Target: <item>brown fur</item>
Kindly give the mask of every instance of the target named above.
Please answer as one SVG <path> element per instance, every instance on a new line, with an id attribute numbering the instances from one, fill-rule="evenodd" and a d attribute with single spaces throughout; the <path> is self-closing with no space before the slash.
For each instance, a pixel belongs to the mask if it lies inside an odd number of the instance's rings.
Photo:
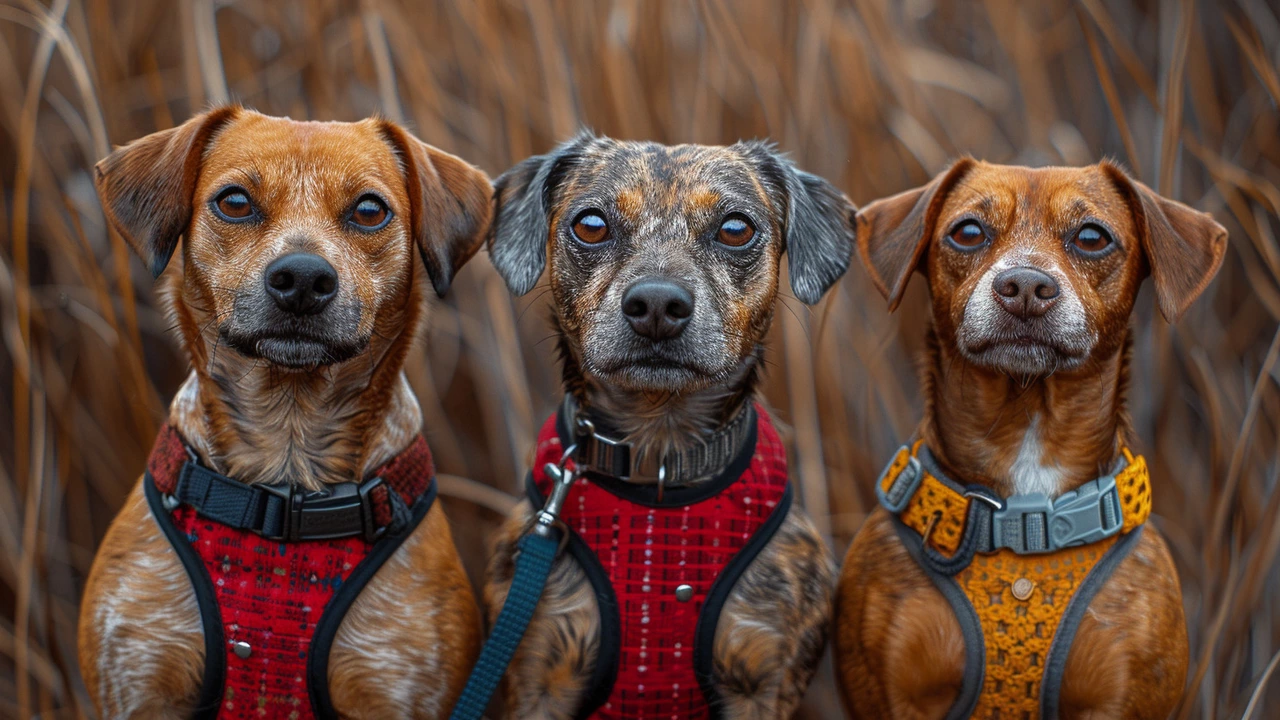
<path id="1" fill-rule="evenodd" d="M 923 372 L 925 415 L 918 432 L 952 478 L 961 484 L 980 483 L 1005 497 L 1027 482 L 1051 483 L 1053 497 L 1107 472 L 1133 435 L 1123 403 L 1128 373 L 1129 316 L 1142 279 L 1152 274 L 1161 311 L 1172 321 L 1210 281 L 1225 252 L 1225 231 L 1208 216 L 1157 195 L 1107 163 L 1084 168 L 1027 169 L 962 160 L 927 186 L 867 206 L 858 215 L 859 247 L 865 267 L 893 307 L 917 268 L 928 278 L 934 315 Z M 959 691 L 964 664 L 962 634 L 949 605 L 901 545 L 884 510 L 876 510 L 854 540 L 842 570 L 836 610 L 836 656 L 846 707 L 858 718 L 943 718 Z M 1072 646 L 1062 686 L 1061 717 L 1165 718 L 1181 697 L 1187 664 L 1187 635 L 1176 571 L 1162 536 L 1149 523 L 1140 541 L 1093 600 Z M 1051 353 L 1050 372 L 1022 372 L 1028 353 L 989 353 L 990 333 L 971 309 L 971 300 L 993 290 L 983 282 L 992 267 L 1001 262 L 1050 269 L 1063 287 L 1060 315 L 1046 315 L 1053 331 L 1080 330 Z M 1085 221 L 1099 223 L 1111 233 L 1117 247 L 1100 258 L 1073 254 L 1068 244 Z M 978 218 L 989 231 L 989 245 L 964 253 L 947 244 L 946 235 L 967 218 Z M 1067 303 L 1079 303 L 1074 315 L 1067 316 Z"/>
<path id="2" fill-rule="evenodd" d="M 223 108 L 119 149 L 98 165 L 98 185 L 110 222 L 159 273 L 182 235 L 182 256 L 161 280 L 162 292 L 192 363 L 192 373 L 174 399 L 169 419 L 210 468 L 248 483 L 292 482 L 307 487 L 360 479 L 403 449 L 421 428 L 421 413 L 400 367 L 423 322 L 425 299 L 415 255 L 421 255 L 433 286 L 443 293 L 455 271 L 475 252 L 487 227 L 489 182 L 480 171 L 413 138 L 388 122 L 304 123 L 272 118 L 237 108 Z M 437 717 L 450 709 L 479 650 L 479 613 L 441 508 L 437 505 L 371 581 L 346 615 L 331 650 L 329 673 L 331 698 L 338 711 L 349 717 Z M 184 570 L 149 514 L 139 484 L 104 539 L 86 587 L 80 625 L 80 660 L 90 693 L 103 717 L 151 717 L 163 712 L 182 717 L 198 696 L 204 645 L 193 595 Z M 265 266 L 277 257 L 299 249 L 324 255 L 340 275 L 338 305 L 352 318 L 348 335 L 332 340 L 359 349 L 348 360 L 295 370 L 230 348 L 227 340 L 252 322 Z M 206 204 L 229 182 L 248 188 L 262 221 L 230 225 L 216 218 Z M 393 220 L 375 235 L 343 228 L 345 214 L 359 196 L 374 191 L 388 202 Z"/>
<path id="3" fill-rule="evenodd" d="M 490 248 L 496 266 L 516 292 L 528 292 L 544 264 L 548 264 L 566 388 L 593 417 L 605 420 L 647 458 L 631 481 L 653 483 L 657 459 L 713 433 L 753 399 L 762 343 L 775 307 L 783 252 L 789 253 L 796 295 L 812 303 L 842 272 L 852 247 L 851 204 L 825 182 L 796 170 L 758 142 L 727 147 L 665 146 L 583 136 L 550 155 L 525 161 L 497 181 L 497 211 Z M 825 646 L 835 579 L 831 553 L 804 512 L 794 505 L 781 527 L 736 584 L 720 616 L 713 647 L 713 680 L 728 718 L 781 718 L 795 712 Z M 506 678 L 507 708 L 513 718 L 570 718 L 579 708 L 596 659 L 600 629 L 596 600 L 586 576 L 573 560 L 558 558 L 538 608 Z M 635 370 L 651 347 L 632 345 L 631 328 L 617 322 L 622 290 L 637 278 L 655 274 L 689 283 L 698 308 L 680 340 L 691 346 L 666 352 L 684 362 L 651 373 Z M 511 583 L 515 542 L 528 527 L 532 511 L 526 501 L 515 512 L 497 535 L 484 595 L 491 619 L 496 618 Z M 584 250 L 564 229 L 586 207 L 597 209 L 611 222 L 612 246 Z M 755 245 L 736 255 L 712 245 L 717 228 L 731 211 L 748 215 L 758 234 Z"/>

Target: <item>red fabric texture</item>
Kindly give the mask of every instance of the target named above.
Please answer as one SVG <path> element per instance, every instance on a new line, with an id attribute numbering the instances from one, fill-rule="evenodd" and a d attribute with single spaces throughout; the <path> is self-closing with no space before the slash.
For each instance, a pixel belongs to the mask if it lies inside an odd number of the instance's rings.
<path id="1" fill-rule="evenodd" d="M 576 480 L 565 503 L 561 519 L 594 551 L 611 583 L 619 605 L 621 644 L 617 678 L 609 698 L 592 716 L 601 719 L 641 718 L 683 720 L 709 717 L 709 709 L 695 675 L 693 659 L 695 628 L 706 598 L 720 572 L 768 518 L 784 494 L 787 482 L 786 451 L 765 410 L 757 405 L 757 442 L 749 468 L 734 482 L 714 496 L 684 507 L 650 508 L 619 497 L 582 476 Z M 545 423 L 538 439 L 534 479 L 545 498 L 552 484 L 542 468 L 545 463 L 557 463 L 563 453 L 554 416 Z M 693 599 L 685 603 L 676 601 L 675 589 L 684 583 L 694 587 Z"/>
<path id="2" fill-rule="evenodd" d="M 373 546 L 360 537 L 288 543 L 270 540 L 196 516 L 194 509 L 183 504 L 172 513 L 172 520 L 205 563 L 220 608 L 227 662 L 220 717 L 280 720 L 305 720 L 315 717 L 308 693 L 306 666 L 311 639 L 327 604 Z M 420 436 L 404 451 L 374 474 L 398 491 L 409 506 L 428 488 L 434 473 L 432 457 L 424 439 Z M 160 492 L 173 492 L 180 469 L 188 458 L 181 437 L 170 427 L 163 428 L 147 465 Z M 389 524 L 392 509 L 383 488 L 383 500 L 375 504 L 375 517 L 381 513 Z M 242 658 L 233 651 L 239 641 L 252 647 L 248 658 Z"/>

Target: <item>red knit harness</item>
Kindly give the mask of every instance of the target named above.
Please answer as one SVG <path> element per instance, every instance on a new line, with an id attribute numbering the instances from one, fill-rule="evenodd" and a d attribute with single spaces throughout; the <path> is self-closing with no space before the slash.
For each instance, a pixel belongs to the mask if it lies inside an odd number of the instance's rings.
<path id="1" fill-rule="evenodd" d="M 712 717 L 716 706 L 711 680 L 711 647 L 719 613 L 734 583 L 784 519 L 790 503 L 785 449 L 765 410 L 755 407 L 755 432 L 749 432 L 745 449 L 720 477 L 698 486 L 667 489 L 661 504 L 652 493 L 654 489 L 588 474 L 575 481 L 560 516 L 571 531 L 569 549 L 593 583 L 599 601 L 602 626 L 600 651 L 586 702 L 578 717 L 691 719 Z M 555 416 L 546 421 L 539 436 L 530 492 L 536 507 L 551 489 L 551 482 L 542 467 L 561 460 L 564 441 Z M 676 589 L 684 584 L 693 587 L 691 600 L 677 601 Z"/>
<path id="2" fill-rule="evenodd" d="M 206 663 L 201 699 L 195 717 L 304 719 L 333 716 L 327 689 L 327 656 L 332 637 L 351 602 L 372 575 L 425 514 L 435 495 L 434 469 L 430 450 L 421 436 L 374 474 L 384 482 L 369 492 L 374 521 L 379 529 L 391 526 L 395 516 L 390 490 L 394 490 L 410 511 L 410 521 L 372 543 L 363 537 L 287 542 L 273 540 L 199 516 L 193 508 L 183 504 L 167 512 L 158 496 L 174 494 L 184 465 L 193 461 L 179 433 L 168 425 L 161 430 L 148 462 L 146 489 L 152 512 L 184 564 L 196 591 L 205 631 Z"/>

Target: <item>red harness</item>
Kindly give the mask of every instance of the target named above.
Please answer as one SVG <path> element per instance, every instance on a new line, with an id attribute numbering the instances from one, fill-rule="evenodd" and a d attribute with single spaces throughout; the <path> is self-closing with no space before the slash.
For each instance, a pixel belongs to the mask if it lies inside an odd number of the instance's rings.
<path id="1" fill-rule="evenodd" d="M 600 651 L 580 718 L 711 718 L 717 705 L 711 681 L 711 649 L 719 613 L 736 580 L 769 540 L 788 512 L 791 498 L 784 447 L 765 410 L 757 405 L 745 447 L 720 476 L 700 485 L 666 489 L 662 503 L 656 500 L 655 489 L 589 473 L 575 481 L 560 516 L 571 531 L 569 550 L 591 580 L 599 602 L 602 629 Z M 552 486 L 542 467 L 559 462 L 568 433 L 555 416 L 547 420 L 539 436 L 530 493 L 537 508 Z"/>
<path id="2" fill-rule="evenodd" d="M 366 583 L 428 511 L 435 495 L 434 469 L 430 450 L 421 436 L 374 474 L 384 481 L 369 491 L 367 504 L 380 537 L 374 543 L 360 536 L 331 539 L 291 541 L 274 540 L 203 517 L 185 503 L 169 511 L 180 481 L 195 463 L 178 433 L 168 425 L 161 430 L 148 462 L 145 488 L 152 512 L 185 566 L 197 595 L 205 633 L 206 659 L 201 697 L 195 717 L 307 719 L 334 716 L 327 690 L 328 649 L 344 614 Z M 406 510 L 397 523 L 397 500 L 390 497 L 393 489 Z"/>

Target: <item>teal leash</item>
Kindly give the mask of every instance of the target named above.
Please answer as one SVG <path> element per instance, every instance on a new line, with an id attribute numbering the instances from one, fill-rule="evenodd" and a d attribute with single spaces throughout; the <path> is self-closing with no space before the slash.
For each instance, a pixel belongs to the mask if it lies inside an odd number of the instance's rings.
<path id="1" fill-rule="evenodd" d="M 574 472 L 565 467 L 566 462 L 577 446 L 567 448 L 558 466 L 547 462 L 545 472 L 556 481 L 548 499 L 529 531 L 518 542 L 513 579 L 503 606 L 464 689 L 450 716 L 450 720 L 480 720 L 509 665 L 535 612 L 555 559 L 567 542 L 570 533 L 558 516 L 574 480 Z"/>

